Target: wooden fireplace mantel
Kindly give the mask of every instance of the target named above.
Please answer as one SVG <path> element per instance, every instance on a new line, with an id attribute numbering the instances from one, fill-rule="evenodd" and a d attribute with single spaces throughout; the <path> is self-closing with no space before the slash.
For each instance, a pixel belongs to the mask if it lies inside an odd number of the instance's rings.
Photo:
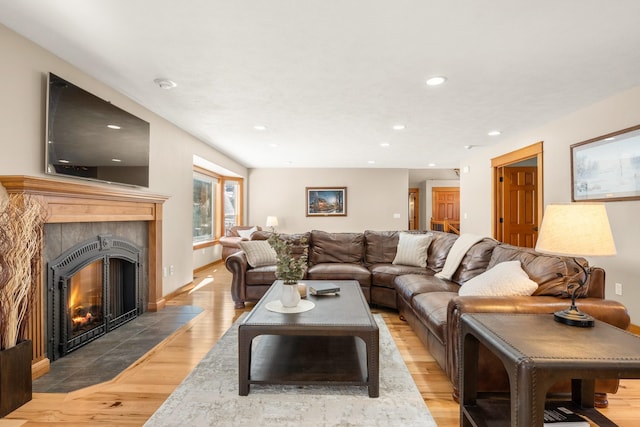
<path id="1" fill-rule="evenodd" d="M 72 182 L 39 177 L 21 176 L 0 176 L 0 182 L 9 193 L 23 193 L 40 198 L 48 212 L 46 223 L 57 223 L 123 221 L 149 221 L 149 294 L 148 309 L 154 311 L 163 308 L 165 303 L 162 293 L 162 205 L 169 197 L 144 192 L 131 188 Z"/>
<path id="2" fill-rule="evenodd" d="M 149 270 L 148 274 L 149 286 L 147 309 L 151 311 L 157 311 L 165 307 L 162 285 L 162 206 L 169 197 L 145 192 L 132 188 L 86 183 L 71 182 L 41 177 L 21 176 L 0 176 L 0 182 L 9 193 L 24 193 L 39 199 L 47 209 L 46 223 L 144 221 L 148 222 L 148 236 Z M 44 354 L 37 354 L 37 337 L 34 337 L 34 363 L 40 358 L 46 358 Z M 43 313 L 33 313 L 37 319 Z"/>

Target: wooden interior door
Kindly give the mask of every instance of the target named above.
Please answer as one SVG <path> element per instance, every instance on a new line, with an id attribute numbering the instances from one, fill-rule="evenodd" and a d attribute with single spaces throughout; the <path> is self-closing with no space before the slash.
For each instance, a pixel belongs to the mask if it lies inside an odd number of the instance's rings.
<path id="1" fill-rule="evenodd" d="M 503 242 L 518 246 L 533 248 L 536 244 L 538 233 L 538 199 L 537 195 L 538 169 L 536 165 L 532 167 L 502 167 L 502 176 L 503 214 L 501 220 L 503 228 Z"/>
<path id="2" fill-rule="evenodd" d="M 460 194 L 459 187 L 433 187 L 432 192 L 432 219 L 436 221 L 448 220 L 452 224 L 459 226 L 460 218 Z"/>
<path id="3" fill-rule="evenodd" d="M 409 219 L 408 230 L 419 230 L 420 219 L 419 212 L 420 212 L 419 195 L 419 188 L 409 188 Z"/>

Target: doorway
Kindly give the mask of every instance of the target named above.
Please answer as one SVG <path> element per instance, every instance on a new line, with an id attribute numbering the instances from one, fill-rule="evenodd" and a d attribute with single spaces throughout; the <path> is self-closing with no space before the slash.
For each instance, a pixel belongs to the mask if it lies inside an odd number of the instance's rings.
<path id="1" fill-rule="evenodd" d="M 419 192 L 419 188 L 409 188 L 409 219 L 408 230 L 419 230 L 420 218 L 419 211 L 420 213 Z"/>
<path id="2" fill-rule="evenodd" d="M 537 241 L 539 225 L 542 219 L 543 199 L 543 155 L 543 143 L 539 142 L 496 158 L 492 159 L 493 183 L 493 237 L 499 241 L 517 246 L 533 248 Z"/>
<path id="3" fill-rule="evenodd" d="M 432 206 L 431 229 L 435 229 L 447 232 L 452 231 L 459 232 L 460 226 L 460 191 L 459 187 L 432 187 Z"/>

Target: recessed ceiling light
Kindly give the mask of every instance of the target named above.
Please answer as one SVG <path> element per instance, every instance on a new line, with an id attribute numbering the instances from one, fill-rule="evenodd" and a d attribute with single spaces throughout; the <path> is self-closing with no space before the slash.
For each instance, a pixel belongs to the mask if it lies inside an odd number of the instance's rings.
<path id="1" fill-rule="evenodd" d="M 441 85 L 447 81 L 446 77 L 442 76 L 435 76 L 428 79 L 427 78 L 426 84 L 429 86 L 437 86 Z"/>
<path id="2" fill-rule="evenodd" d="M 402 130 L 406 128 L 406 126 L 402 124 L 396 124 L 395 126 L 394 124 L 392 128 L 395 130 Z"/>
<path id="3" fill-rule="evenodd" d="M 268 145 L 273 148 L 277 148 L 278 146 L 279 145 L 275 143 L 272 143 Z"/>
<path id="4" fill-rule="evenodd" d="M 464 148 L 468 150 L 472 149 L 473 147 L 473 145 L 465 145 Z"/>
<path id="5" fill-rule="evenodd" d="M 168 79 L 162 78 L 156 78 L 158 79 L 154 79 L 154 83 L 156 83 L 159 87 L 163 89 L 168 90 L 175 88 L 178 84 L 173 81 Z"/>
<path id="6" fill-rule="evenodd" d="M 380 143 L 380 146 L 384 148 L 386 148 L 390 146 L 390 144 L 386 142 L 382 142 L 384 143 Z"/>
<path id="7" fill-rule="evenodd" d="M 437 165 L 434 163 L 430 163 L 426 166 L 430 167 L 434 167 Z"/>
<path id="8" fill-rule="evenodd" d="M 255 125 L 254 128 L 256 130 L 263 131 L 267 129 L 267 126 L 263 125 Z"/>
<path id="9" fill-rule="evenodd" d="M 497 136 L 501 134 L 501 132 L 497 130 L 493 130 L 487 133 L 489 134 L 487 135 L 492 136 Z"/>
<path id="10" fill-rule="evenodd" d="M 121 159 L 113 158 L 110 160 L 113 162 L 122 162 L 122 161 Z"/>
<path id="11" fill-rule="evenodd" d="M 375 164 L 375 160 L 368 160 L 368 162 L 366 163 L 371 164 Z"/>
<path id="12" fill-rule="evenodd" d="M 112 124 L 108 124 L 107 127 L 111 129 L 117 130 L 121 129 L 121 127 L 117 125 Z"/>

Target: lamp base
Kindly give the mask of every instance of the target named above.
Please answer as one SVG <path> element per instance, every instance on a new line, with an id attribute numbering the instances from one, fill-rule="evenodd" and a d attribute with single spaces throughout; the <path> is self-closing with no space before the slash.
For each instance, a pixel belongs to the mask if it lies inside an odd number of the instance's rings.
<path id="1" fill-rule="evenodd" d="M 558 322 L 566 324 L 571 326 L 586 327 L 593 327 L 595 324 L 595 319 L 591 316 L 585 313 L 581 312 L 574 308 L 570 308 L 565 310 L 556 312 L 554 314 L 554 320 Z"/>

